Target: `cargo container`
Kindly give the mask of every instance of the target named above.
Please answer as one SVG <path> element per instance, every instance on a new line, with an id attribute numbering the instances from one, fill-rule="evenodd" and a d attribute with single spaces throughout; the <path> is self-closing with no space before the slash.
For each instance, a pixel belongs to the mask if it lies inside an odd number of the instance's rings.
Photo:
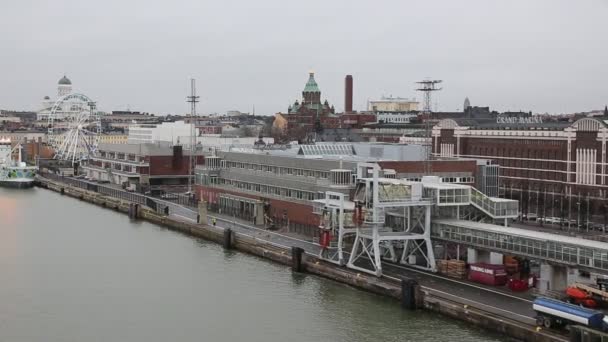
<path id="1" fill-rule="evenodd" d="M 475 282 L 495 286 L 502 286 L 506 284 L 508 280 L 508 277 L 504 265 L 497 265 L 481 263 L 470 264 L 468 279 Z"/>

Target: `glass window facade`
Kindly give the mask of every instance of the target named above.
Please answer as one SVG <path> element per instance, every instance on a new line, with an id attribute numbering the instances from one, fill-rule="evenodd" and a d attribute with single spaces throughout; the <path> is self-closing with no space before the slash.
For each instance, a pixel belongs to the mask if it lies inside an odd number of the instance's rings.
<path id="1" fill-rule="evenodd" d="M 506 252 L 542 260 L 553 261 L 564 264 L 568 264 L 608 271 L 608 250 L 595 248 L 556 241 L 535 239 L 531 237 L 512 235 L 505 233 L 500 233 L 485 231 L 473 228 L 461 227 L 439 222 L 432 222 L 432 237 L 438 239 L 465 244 L 474 247 L 485 248 L 500 252 Z"/>

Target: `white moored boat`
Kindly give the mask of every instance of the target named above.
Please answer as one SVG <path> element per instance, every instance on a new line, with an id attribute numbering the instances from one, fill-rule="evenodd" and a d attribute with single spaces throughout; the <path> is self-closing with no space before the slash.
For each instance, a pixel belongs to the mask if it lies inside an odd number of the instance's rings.
<path id="1" fill-rule="evenodd" d="M 31 187 L 33 184 L 37 168 L 33 166 L 27 166 L 26 163 L 21 161 L 21 146 L 19 143 L 14 149 L 12 147 L 10 139 L 0 139 L 0 186 L 8 187 L 23 188 Z M 12 156 L 16 149 L 18 152 L 18 156 L 17 160 L 13 160 Z"/>

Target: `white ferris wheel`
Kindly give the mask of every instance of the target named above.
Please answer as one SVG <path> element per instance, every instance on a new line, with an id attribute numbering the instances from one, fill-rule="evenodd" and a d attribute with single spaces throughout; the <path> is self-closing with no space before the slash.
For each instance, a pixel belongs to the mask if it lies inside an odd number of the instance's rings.
<path id="1" fill-rule="evenodd" d="M 96 152 L 99 143 L 101 131 L 101 119 L 99 114 L 96 110 L 95 102 L 85 95 L 81 94 L 73 93 L 61 97 L 55 102 L 50 111 L 48 118 L 48 132 L 49 142 L 55 151 L 54 158 L 69 161 L 73 164 L 87 159 Z"/>

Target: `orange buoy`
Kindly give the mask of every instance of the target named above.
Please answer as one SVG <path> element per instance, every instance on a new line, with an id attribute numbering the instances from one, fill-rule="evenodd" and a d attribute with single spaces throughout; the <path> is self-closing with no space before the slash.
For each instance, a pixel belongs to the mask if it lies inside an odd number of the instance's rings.
<path id="1" fill-rule="evenodd" d="M 598 306 L 598 304 L 595 300 L 588 298 L 590 299 L 585 299 L 581 301 L 581 304 L 585 307 L 590 308 L 594 308 Z"/>
<path id="2" fill-rule="evenodd" d="M 588 293 L 582 290 L 575 287 L 568 287 L 566 291 L 566 294 L 571 298 L 575 300 L 584 300 L 588 298 L 589 297 Z"/>

